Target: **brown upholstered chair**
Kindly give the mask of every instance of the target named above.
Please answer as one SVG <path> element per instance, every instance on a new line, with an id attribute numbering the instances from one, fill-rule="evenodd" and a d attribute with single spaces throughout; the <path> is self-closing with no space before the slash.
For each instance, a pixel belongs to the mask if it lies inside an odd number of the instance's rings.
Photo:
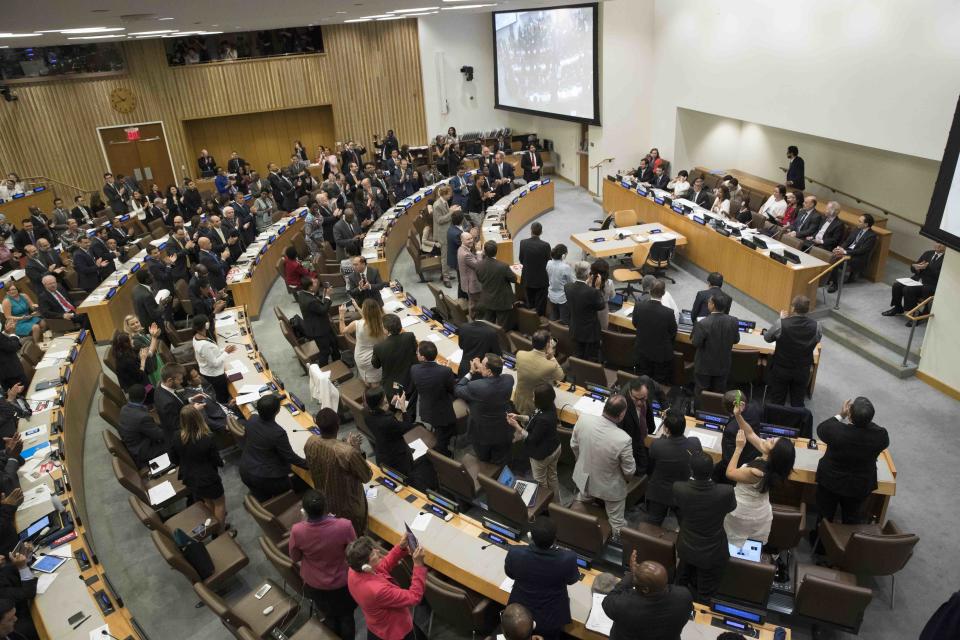
<path id="1" fill-rule="evenodd" d="M 569 327 L 557 321 L 549 321 L 548 327 L 553 338 L 557 340 L 557 345 L 555 351 L 555 356 L 557 360 L 561 365 L 565 363 L 566 359 L 572 355 L 575 351 L 573 343 L 569 333 Z"/>
<path id="2" fill-rule="evenodd" d="M 187 495 L 187 489 L 175 474 L 167 474 L 155 479 L 145 478 L 136 469 L 121 458 L 115 456 L 110 459 L 115 477 L 121 486 L 144 502 L 150 505 L 149 490 L 153 487 L 168 481 L 173 485 L 174 495 L 160 504 L 151 505 L 154 507 L 162 509 Z"/>
<path id="3" fill-rule="evenodd" d="M 857 586 L 856 577 L 851 574 L 813 565 L 800 564 L 797 568 L 793 615 L 812 622 L 815 630 L 822 624 L 841 629 L 855 635 L 859 632 L 864 613 L 872 598 L 872 590 Z"/>
<path id="4" fill-rule="evenodd" d="M 282 546 L 286 544 L 290 530 L 295 523 L 301 521 L 300 504 L 300 499 L 294 492 L 290 491 L 263 502 L 258 500 L 251 494 L 247 494 L 244 498 L 244 508 L 252 516 L 266 536 L 276 544 Z"/>
<path id="5" fill-rule="evenodd" d="M 516 307 L 517 323 L 517 330 L 525 336 L 530 336 L 537 331 L 543 328 L 546 328 L 547 320 L 538 315 L 535 310 L 521 307 Z"/>
<path id="6" fill-rule="evenodd" d="M 426 256 L 420 253 L 420 250 L 412 240 L 408 238 L 406 242 L 405 247 L 413 262 L 415 270 L 419 277 L 421 282 L 427 282 L 425 274 L 434 271 L 441 271 L 440 256 Z"/>
<path id="7" fill-rule="evenodd" d="M 24 340 L 21 351 L 21 355 L 35 367 L 43 358 L 44 352 L 37 343 L 32 340 Z"/>
<path id="8" fill-rule="evenodd" d="M 291 559 L 285 550 L 280 547 L 268 537 L 264 536 L 259 536 L 258 541 L 259 545 L 265 556 L 270 563 L 278 572 L 283 580 L 285 589 L 288 585 L 293 591 L 295 595 L 303 592 L 304 584 L 299 572 L 299 568 Z"/>
<path id="9" fill-rule="evenodd" d="M 194 589 L 201 601 L 220 618 L 225 627 L 235 635 L 241 627 L 248 627 L 257 638 L 270 637 L 270 632 L 295 616 L 299 608 L 296 601 L 269 579 L 263 582 L 271 585 L 271 589 L 259 600 L 255 595 L 257 590 L 264 585 L 260 584 L 231 605 L 224 600 L 209 586 L 201 583 L 194 583 Z M 262 613 L 268 607 L 274 608 L 267 616 Z"/>
<path id="10" fill-rule="evenodd" d="M 801 502 L 799 508 L 787 505 L 772 504 L 773 519 L 767 545 L 772 549 L 781 552 L 793 549 L 797 546 L 806 528 L 806 504 Z"/>
<path id="11" fill-rule="evenodd" d="M 590 556 L 594 556 L 600 553 L 611 534 L 611 528 L 602 509 L 577 500 L 573 503 L 572 508 L 567 508 L 555 503 L 549 504 L 549 514 L 556 524 L 558 532 L 557 539 L 562 543 Z"/>
<path id="12" fill-rule="evenodd" d="M 370 443 L 372 445 L 376 439 L 373 433 L 366 425 L 365 418 L 368 414 L 367 408 L 358 399 L 341 394 L 341 402 L 346 406 L 358 429 Z"/>
<path id="13" fill-rule="evenodd" d="M 518 331 L 510 331 L 507 335 L 508 339 L 510 342 L 510 350 L 515 354 L 521 351 L 533 350 L 532 343 L 530 338 Z"/>
<path id="14" fill-rule="evenodd" d="M 126 397 L 120 386 L 111 378 L 100 372 L 98 379 L 98 386 L 102 394 L 110 400 L 117 408 L 126 403 Z"/>
<path id="15" fill-rule="evenodd" d="M 782 243 L 794 249 L 801 251 L 803 250 L 803 240 L 785 234 L 778 240 Z"/>
<path id="16" fill-rule="evenodd" d="M 99 415 L 110 425 L 119 430 L 119 416 L 120 408 L 108 395 L 102 395 L 98 402 L 98 407 Z"/>
<path id="17" fill-rule="evenodd" d="M 192 584 L 201 584 L 212 590 L 218 589 L 233 577 L 249 563 L 249 559 L 233 538 L 227 535 L 222 535 L 208 543 L 205 547 L 211 558 L 213 565 L 213 573 L 203 580 L 196 571 L 184 557 L 173 541 L 158 531 L 152 531 L 151 538 L 163 558 L 172 568 L 180 573 Z M 261 605 L 261 610 L 267 605 Z"/>
<path id="18" fill-rule="evenodd" d="M 622 228 L 632 226 L 639 224 L 639 217 L 637 211 L 631 209 L 627 210 L 619 210 L 614 212 L 614 223 L 617 228 Z"/>
<path id="19" fill-rule="evenodd" d="M 318 618 L 311 616 L 306 621 L 299 629 L 291 635 L 289 632 L 285 633 L 286 637 L 290 640 L 339 640 L 339 637 L 328 627 L 321 622 Z M 241 627 L 235 635 L 240 640 L 259 640 L 259 637 L 249 627 Z"/>
<path id="20" fill-rule="evenodd" d="M 677 561 L 676 547 L 677 533 L 649 523 L 640 522 L 637 527 L 625 527 L 621 529 L 621 540 L 623 548 L 623 563 L 626 568 L 629 563 L 629 559 L 633 551 L 637 550 L 637 561 L 656 561 L 667 569 L 670 580 L 672 581 L 676 569 Z"/>
<path id="21" fill-rule="evenodd" d="M 601 337 L 602 351 L 602 356 L 605 366 L 614 370 L 632 370 L 635 365 L 635 347 L 636 335 L 614 331 L 604 330 Z"/>
<path id="22" fill-rule="evenodd" d="M 755 562 L 739 558 L 731 557 L 727 565 L 717 594 L 723 599 L 731 599 L 758 607 L 765 608 L 773 582 L 777 567 L 767 561 Z"/>
<path id="23" fill-rule="evenodd" d="M 111 455 L 120 458 L 131 467 L 136 468 L 136 464 L 122 440 L 119 436 L 109 429 L 102 430 L 102 436 L 105 446 Z M 144 475 L 145 471 L 141 471 L 140 476 Z"/>
<path id="24" fill-rule="evenodd" d="M 431 616 L 426 637 L 431 635 L 434 616 L 438 616 L 446 623 L 464 635 L 469 634 L 471 638 L 483 637 L 496 626 L 495 612 L 498 607 L 489 600 L 461 586 L 444 581 L 434 572 L 428 572 L 425 586 L 425 598 L 431 609 Z"/>
<path id="25" fill-rule="evenodd" d="M 485 325 L 494 330 L 497 334 L 501 351 L 509 351 L 511 347 L 510 341 L 506 333 L 502 327 L 489 321 L 480 319 L 475 322 L 477 322 Z"/>
<path id="26" fill-rule="evenodd" d="M 594 362 L 571 356 L 566 361 L 569 366 L 569 370 L 576 383 L 581 386 L 592 384 L 608 388 L 612 387 L 616 380 L 616 371 L 607 369 L 601 364 Z"/>
<path id="27" fill-rule="evenodd" d="M 891 519 L 883 528 L 876 524 L 852 525 L 837 524 L 825 519 L 820 522 L 819 536 L 828 557 L 832 563 L 841 569 L 859 576 L 891 576 L 890 609 L 894 606 L 896 573 L 904 567 L 912 555 L 913 549 L 919 540 L 918 535 L 903 533 Z"/>
<path id="28" fill-rule="evenodd" d="M 487 504 L 490 511 L 501 516 L 523 528 L 553 500 L 553 492 L 546 487 L 542 486 L 537 490 L 533 506 L 528 507 L 514 488 L 505 486 L 495 479 L 480 473 L 478 477 L 478 481 L 486 496 Z"/>
<path id="29" fill-rule="evenodd" d="M 427 451 L 427 455 L 430 459 L 437 474 L 440 487 L 456 496 L 467 501 L 472 502 L 476 500 L 479 483 L 477 479 L 480 473 L 490 476 L 499 476 L 499 466 L 482 462 L 471 455 L 465 455 L 463 461 L 458 461 L 443 455 L 431 449 Z"/>
<path id="30" fill-rule="evenodd" d="M 727 413 L 723 405 L 723 394 L 707 391 L 700 391 L 698 402 L 698 408 L 701 410 L 724 415 Z"/>
<path id="31" fill-rule="evenodd" d="M 129 495 L 128 501 L 136 516 L 147 529 L 159 532 L 172 540 L 174 530 L 180 529 L 189 534 L 194 528 L 210 519 L 216 522 L 211 512 L 200 502 L 196 502 L 185 509 L 165 520 L 160 515 L 157 511 L 134 495 Z"/>
<path id="32" fill-rule="evenodd" d="M 458 326 L 465 324 L 469 321 L 466 302 L 461 299 L 447 296 L 441 290 L 440 297 L 444 302 L 449 314 L 448 321 Z"/>
<path id="33" fill-rule="evenodd" d="M 731 367 L 728 378 L 729 388 L 741 388 L 748 385 L 750 389 L 750 396 L 752 396 L 754 384 L 763 380 L 763 370 L 760 363 L 759 349 L 733 348 L 731 355 Z"/>

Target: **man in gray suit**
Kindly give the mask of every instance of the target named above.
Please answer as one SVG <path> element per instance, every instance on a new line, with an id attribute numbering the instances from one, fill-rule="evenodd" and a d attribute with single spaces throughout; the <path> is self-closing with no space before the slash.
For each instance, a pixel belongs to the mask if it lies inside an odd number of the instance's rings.
<path id="1" fill-rule="evenodd" d="M 361 226 L 356 220 L 355 212 L 352 208 L 344 209 L 343 217 L 333 226 L 334 241 L 336 248 L 336 255 L 338 260 L 342 260 L 354 255 L 359 255 L 364 233 Z"/>
<path id="2" fill-rule="evenodd" d="M 388 287 L 390 283 L 383 281 L 377 269 L 369 266 L 364 256 L 354 256 L 352 260 L 353 272 L 346 276 L 346 287 L 350 296 L 355 300 L 358 308 L 362 306 L 364 301 L 368 298 L 372 298 L 382 307 L 383 302 L 380 290 Z"/>
<path id="3" fill-rule="evenodd" d="M 518 280 L 509 265 L 497 259 L 498 244 L 491 239 L 484 243 L 484 257 L 477 270 L 477 277 L 482 290 L 480 298 L 480 308 L 483 318 L 501 327 L 506 331 L 510 331 L 511 311 L 516 298 L 513 285 Z"/>
<path id="4" fill-rule="evenodd" d="M 636 470 L 631 437 L 617 426 L 626 414 L 627 402 L 623 395 L 612 395 L 604 406 L 602 416 L 598 417 L 581 413 L 574 428 L 571 440 L 571 447 L 576 457 L 576 462 L 572 477 L 579 491 L 578 499 L 587 500 L 598 498 L 604 501 L 607 515 L 615 539 L 619 539 L 620 529 L 626 525 L 625 506 L 628 479 L 632 478 Z"/>

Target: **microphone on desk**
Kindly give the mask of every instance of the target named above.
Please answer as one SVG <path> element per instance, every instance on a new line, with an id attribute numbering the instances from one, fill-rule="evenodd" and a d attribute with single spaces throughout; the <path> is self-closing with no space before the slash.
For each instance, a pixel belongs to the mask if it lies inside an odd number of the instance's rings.
<path id="1" fill-rule="evenodd" d="M 495 546 L 495 543 L 489 543 L 489 544 L 481 546 L 480 550 L 484 550 L 492 546 Z"/>
<path id="2" fill-rule="evenodd" d="M 111 634 L 110 634 L 108 630 L 101 630 L 101 635 L 105 636 L 112 639 L 113 640 L 121 640 Z"/>

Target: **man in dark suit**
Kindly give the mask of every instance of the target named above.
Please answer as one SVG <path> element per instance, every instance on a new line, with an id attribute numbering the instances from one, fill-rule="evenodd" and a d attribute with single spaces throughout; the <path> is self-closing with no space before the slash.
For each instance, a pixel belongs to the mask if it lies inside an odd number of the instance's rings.
<path id="1" fill-rule="evenodd" d="M 391 171 L 391 182 L 394 194 L 398 201 L 413 195 L 417 190 L 417 186 L 413 179 L 413 171 L 406 159 L 401 159 L 398 166 Z"/>
<path id="2" fill-rule="evenodd" d="M 25 267 L 25 273 L 36 292 L 41 288 L 41 278 L 51 272 L 50 268 L 40 257 L 37 247 L 31 244 L 25 246 L 23 251 L 26 259 Z"/>
<path id="3" fill-rule="evenodd" d="M 141 269 L 135 273 L 137 284 L 132 295 L 134 312 L 145 330 L 155 323 L 163 330 L 164 324 L 163 310 L 156 300 L 154 292 L 151 287 L 153 279 L 148 269 Z"/>
<path id="4" fill-rule="evenodd" d="M 726 391 L 728 377 L 731 365 L 733 345 L 739 343 L 740 337 L 737 318 L 729 315 L 732 299 L 721 290 L 708 300 L 709 315 L 694 326 L 691 336 L 691 342 L 696 348 L 694 372 L 695 376 L 695 398 L 699 401 L 700 392 L 704 390 L 722 393 Z"/>
<path id="5" fill-rule="evenodd" d="M 776 348 L 769 364 L 770 403 L 785 406 L 789 394 L 790 407 L 803 407 L 815 349 L 821 338 L 821 327 L 817 321 L 807 316 L 810 306 L 810 300 L 805 296 L 800 295 L 793 299 L 790 313 L 782 311 L 779 318 L 764 333 L 765 342 L 776 342 Z"/>
<path id="6" fill-rule="evenodd" d="M 38 294 L 38 304 L 42 318 L 72 320 L 80 328 L 89 328 L 89 322 L 86 314 L 79 314 L 76 308 L 69 299 L 65 290 L 58 285 L 56 278 L 52 275 L 47 275 L 42 278 L 42 289 Z"/>
<path id="7" fill-rule="evenodd" d="M 548 279 L 546 266 L 550 259 L 551 246 L 541 239 L 542 229 L 541 223 L 535 221 L 531 226 L 531 237 L 521 241 L 519 248 L 519 261 L 522 266 L 520 285 L 524 288 L 528 307 L 537 311 L 540 316 L 544 316 L 546 308 L 548 287 Z"/>
<path id="8" fill-rule="evenodd" d="M 138 468 L 144 468 L 150 460 L 159 456 L 167 451 L 167 441 L 164 433 L 145 405 L 146 391 L 142 385 L 134 384 L 127 389 L 128 402 L 120 409 L 118 432 L 123 442 Z"/>
<path id="9" fill-rule="evenodd" d="M 513 165 L 505 161 L 505 157 L 503 151 L 497 151 L 495 158 L 495 162 L 489 166 L 489 179 L 491 188 L 496 192 L 498 198 L 510 193 L 512 189 L 512 182 L 515 176 Z"/>
<path id="10" fill-rule="evenodd" d="M 813 196 L 806 196 L 803 203 L 803 207 L 798 211 L 794 220 L 786 229 L 786 236 L 805 240 L 815 235 L 821 226 L 821 215 L 816 211 L 817 199 Z"/>
<path id="11" fill-rule="evenodd" d="M 104 173 L 105 183 L 102 190 L 109 206 L 115 215 L 120 215 L 128 212 L 127 206 L 125 201 L 127 196 L 124 186 L 116 182 L 114 176 L 110 173 Z"/>
<path id="12" fill-rule="evenodd" d="M 281 408 L 280 400 L 276 395 L 268 394 L 260 398 L 256 404 L 257 413 L 247 421 L 243 451 L 239 463 L 240 480 L 249 488 L 252 495 L 262 502 L 291 490 L 292 486 L 290 477 L 291 466 L 308 469 L 306 460 L 293 451 L 288 435 L 275 419 Z"/>
<path id="13" fill-rule="evenodd" d="M 673 494 L 676 505 L 682 515 L 677 545 L 679 564 L 677 572 L 677 584 L 687 586 L 699 601 L 705 602 L 717 592 L 729 557 L 727 538 L 723 525 L 725 516 L 736 508 L 736 500 L 733 486 L 716 484 L 711 478 L 714 465 L 712 458 L 706 453 L 701 452 L 690 456 L 691 479 L 685 482 L 676 482 L 673 486 Z"/>
<path id="14" fill-rule="evenodd" d="M 635 346 L 636 370 L 640 375 L 649 375 L 659 383 L 669 385 L 672 381 L 672 368 L 675 338 L 677 333 L 677 323 L 675 313 L 660 302 L 666 287 L 662 280 L 657 279 L 650 289 L 650 297 L 635 304 L 632 316 L 632 322 L 637 331 Z"/>
<path id="15" fill-rule="evenodd" d="M 655 430 L 655 424 L 652 403 L 657 392 L 657 384 L 648 376 L 642 375 L 627 382 L 623 391 L 626 401 L 626 411 L 624 417 L 618 426 L 631 437 L 633 454 L 637 475 L 642 475 L 646 473 L 649 452 L 646 443 L 647 436 Z"/>
<path id="16" fill-rule="evenodd" d="M 162 369 L 160 385 L 154 390 L 154 408 L 158 416 L 161 428 L 165 435 L 167 444 L 170 445 L 178 435 L 180 430 L 180 413 L 182 408 L 187 405 L 189 400 L 184 395 L 182 385 L 185 374 L 185 368 L 179 364 L 173 363 L 165 365 Z"/>
<path id="17" fill-rule="evenodd" d="M 193 180 L 188 180 L 182 196 L 182 203 L 185 210 L 184 217 L 188 220 L 198 213 L 198 209 L 202 209 L 203 203 L 203 199 L 196 184 Z"/>
<path id="18" fill-rule="evenodd" d="M 497 332 L 490 326 L 481 322 L 473 321 L 461 325 L 458 329 L 458 345 L 463 352 L 457 374 L 458 377 L 463 377 L 468 373 L 472 361 L 477 358 L 483 358 L 485 354 L 490 353 L 501 354 L 501 348 Z"/>
<path id="19" fill-rule="evenodd" d="M 512 545 L 505 558 L 504 571 L 514 582 L 508 602 L 522 604 L 531 612 L 536 626 L 536 633 L 543 638 L 559 638 L 563 636 L 562 629 L 571 619 L 567 587 L 581 580 L 576 555 L 572 550 L 555 547 L 557 528 L 555 523 L 546 516 L 539 516 L 529 526 L 531 545 Z"/>
<path id="20" fill-rule="evenodd" d="M 91 293 L 101 282 L 100 275 L 100 266 L 102 261 L 91 253 L 90 248 L 91 241 L 89 237 L 83 235 L 78 242 L 78 247 L 73 254 L 73 261 L 74 269 L 77 274 L 79 288 Z"/>
<path id="21" fill-rule="evenodd" d="M 448 444 L 456 431 L 456 415 L 453 407 L 454 389 L 456 382 L 456 376 L 450 368 L 435 362 L 438 352 L 436 345 L 433 341 L 424 340 L 419 343 L 417 350 L 418 363 L 410 367 L 410 387 L 407 395 L 416 399 L 420 419 L 431 426 L 437 439 L 436 450 L 443 455 L 453 456 Z"/>
<path id="22" fill-rule="evenodd" d="M 244 244 L 248 245 L 254 242 L 257 236 L 257 230 L 256 221 L 250 209 L 244 201 L 244 197 L 241 192 L 237 191 L 234 195 L 230 207 L 234 210 L 237 229 Z"/>
<path id="23" fill-rule="evenodd" d="M 361 146 L 356 145 L 353 141 L 348 141 L 344 149 L 341 154 L 341 167 L 349 167 L 353 162 L 359 167 L 363 165 L 362 158 L 366 150 Z"/>
<path id="24" fill-rule="evenodd" d="M 111 274 L 116 271 L 116 266 L 115 261 L 118 256 L 116 252 L 112 251 L 107 244 L 108 236 L 108 228 L 102 225 L 96 229 L 96 233 L 90 240 L 90 252 L 97 261 L 100 281 L 104 280 Z"/>
<path id="25" fill-rule="evenodd" d="M 383 325 L 387 335 L 383 340 L 373 347 L 372 366 L 382 370 L 382 386 L 386 393 L 388 398 L 406 392 L 410 386 L 410 368 L 417 363 L 417 342 L 415 336 L 411 333 L 403 331 L 401 319 L 391 312 L 383 316 Z"/>
<path id="26" fill-rule="evenodd" d="M 388 129 L 386 134 L 382 141 L 379 138 L 379 134 L 374 134 L 374 145 L 381 160 L 386 161 L 392 157 L 395 152 L 399 152 L 399 142 L 392 129 Z"/>
<path id="27" fill-rule="evenodd" d="M 75 206 L 71 211 L 72 216 L 80 226 L 93 223 L 94 215 L 92 211 L 83 202 L 83 196 L 75 196 L 74 201 Z"/>
<path id="28" fill-rule="evenodd" d="M 144 261 L 143 265 L 150 274 L 153 281 L 153 289 L 157 291 L 165 289 L 173 293 L 174 291 L 175 278 L 173 276 L 173 266 L 176 261 L 176 256 L 168 254 L 166 250 L 162 251 L 155 245 L 150 244 L 147 249 L 148 254 Z"/>
<path id="29" fill-rule="evenodd" d="M 5 389 L 9 389 L 16 384 L 28 385 L 28 381 L 18 354 L 21 347 L 21 341 L 15 332 L 17 321 L 11 317 L 4 321 L 3 332 L 0 336 L 0 381 Z"/>
<path id="30" fill-rule="evenodd" d="M 498 260 L 497 256 L 498 244 L 492 240 L 488 240 L 484 245 L 484 257 L 477 271 L 477 277 L 482 289 L 480 304 L 480 309 L 483 313 L 483 318 L 501 327 L 505 331 L 509 331 L 511 327 L 511 310 L 516 299 L 513 286 L 517 279 L 509 265 Z"/>
<path id="31" fill-rule="evenodd" d="M 523 176 L 526 183 L 541 179 L 542 169 L 539 154 L 536 145 L 531 143 L 521 157 L 521 167 L 523 171 Z"/>
<path id="32" fill-rule="evenodd" d="M 901 314 L 906 310 L 911 310 L 921 301 L 935 293 L 941 270 L 945 251 L 945 245 L 937 242 L 932 250 L 925 251 L 910 268 L 913 275 L 913 279 L 919 283 L 915 286 L 906 286 L 898 281 L 893 283 L 891 297 L 891 308 L 881 313 L 884 316 L 893 316 Z"/>
<path id="33" fill-rule="evenodd" d="M 790 145 L 787 150 L 787 157 L 789 161 L 789 165 L 786 176 L 786 185 L 792 188 L 801 190 L 805 189 L 805 168 L 804 161 L 798 154 L 798 146 Z"/>
<path id="34" fill-rule="evenodd" d="M 639 182 L 649 184 L 653 179 L 654 175 L 646 156 L 639 161 L 639 167 L 630 174 L 637 178 Z"/>
<path id="35" fill-rule="evenodd" d="M 356 220 L 356 216 L 353 207 L 345 209 L 339 221 L 334 224 L 333 229 L 334 244 L 336 248 L 336 256 L 340 261 L 350 256 L 354 256 L 359 255 L 361 246 L 365 233 L 362 225 Z"/>
<path id="36" fill-rule="evenodd" d="M 697 292 L 691 311 L 691 319 L 694 325 L 701 318 L 706 317 L 709 313 L 707 306 L 708 300 L 721 291 L 723 285 L 724 279 L 722 274 L 718 272 L 711 272 L 707 277 L 708 288 Z"/>
<path id="37" fill-rule="evenodd" d="M 662 190 L 667 190 L 670 180 L 669 176 L 665 171 L 662 164 L 655 167 L 653 171 L 653 178 L 650 182 L 650 187 Z"/>
<path id="38" fill-rule="evenodd" d="M 476 455 L 479 460 L 499 464 L 505 464 L 509 456 L 513 437 L 513 429 L 506 420 L 506 416 L 514 384 L 513 377 L 502 374 L 503 360 L 498 354 L 490 352 L 482 358 L 473 358 L 470 362 L 470 370 L 458 383 L 454 390 L 456 397 L 467 402 L 470 410 L 469 431 Z"/>
<path id="39" fill-rule="evenodd" d="M 236 151 L 232 151 L 230 159 L 228 160 L 227 171 L 230 174 L 235 174 L 242 177 L 246 172 L 246 162 Z"/>
<path id="40" fill-rule="evenodd" d="M 574 268 L 576 281 L 565 285 L 564 290 L 570 312 L 570 336 L 575 345 L 575 357 L 596 361 L 598 357 L 601 338 L 601 327 L 597 312 L 607 306 L 600 289 L 600 279 L 598 274 L 591 275 L 589 262 L 579 261 Z"/>
<path id="41" fill-rule="evenodd" d="M 693 184 L 692 190 L 688 192 L 686 199 L 690 200 L 700 207 L 709 208 L 711 201 L 711 195 L 708 190 L 704 188 L 704 182 L 702 177 L 697 177 Z"/>
<path id="42" fill-rule="evenodd" d="M 828 448 L 819 462 L 816 474 L 817 486 L 817 505 L 822 516 L 832 520 L 839 505 L 843 524 L 857 524 L 863 521 L 863 509 L 865 501 L 877 487 L 877 476 L 876 463 L 878 456 L 891 444 L 886 430 L 873 422 L 875 411 L 871 402 L 866 397 L 859 397 L 851 401 L 845 401 L 839 414 L 821 423 L 817 428 L 817 436 Z"/>
<path id="43" fill-rule="evenodd" d="M 347 291 L 355 301 L 358 307 L 361 307 L 364 301 L 370 297 L 383 307 L 383 302 L 380 290 L 389 286 L 389 282 L 383 281 L 377 269 L 369 266 L 364 256 L 357 255 L 352 258 L 353 270 L 347 277 Z"/>
<path id="44" fill-rule="evenodd" d="M 296 208 L 296 187 L 292 181 L 281 173 L 278 167 L 274 162 L 268 165 L 269 173 L 268 179 L 274 194 L 274 198 L 278 204 L 278 208 L 284 211 L 291 212 Z"/>
<path id="45" fill-rule="evenodd" d="M 859 216 L 857 229 L 851 231 L 842 245 L 835 248 L 832 253 L 837 260 L 847 255 L 850 259 L 846 270 L 848 274 L 848 282 L 853 282 L 860 273 L 866 268 L 877 242 L 877 235 L 872 229 L 874 222 L 873 216 L 869 213 Z M 829 280 L 828 292 L 833 293 L 838 289 L 840 274 L 844 267 L 840 267 L 831 272 Z"/>
<path id="46" fill-rule="evenodd" d="M 611 640 L 631 640 L 641 638 L 645 640 L 678 640 L 693 611 L 692 596 L 686 587 L 668 584 L 668 572 L 664 566 L 654 561 L 637 562 L 637 551 L 633 550 L 629 559 L 629 570 L 602 602 L 603 610 L 613 622 L 609 636 Z"/>
<path id="47" fill-rule="evenodd" d="M 181 228 L 175 231 L 171 234 L 166 246 L 165 251 L 175 258 L 170 266 L 171 277 L 175 285 L 178 280 L 190 280 L 189 269 L 196 247 L 187 235 L 185 229 Z"/>
<path id="48" fill-rule="evenodd" d="M 302 330 L 307 337 L 313 339 L 317 346 L 319 354 L 317 362 L 321 367 L 329 363 L 332 355 L 334 360 L 339 359 L 339 352 L 329 316 L 332 289 L 324 289 L 321 296 L 320 291 L 321 284 L 318 280 L 305 276 L 301 281 L 297 297 L 302 319 Z"/>
<path id="49" fill-rule="evenodd" d="M 49 239 L 49 233 L 44 229 L 37 229 L 30 219 L 25 219 L 22 223 L 22 228 L 14 234 L 13 239 L 14 247 L 22 252 L 27 245 L 32 245 L 36 246 L 39 238 L 43 237 Z"/>
<path id="50" fill-rule="evenodd" d="M 702 446 L 698 438 L 684 436 L 686 423 L 683 414 L 678 411 L 669 411 L 664 419 L 663 424 L 665 433 L 651 443 L 647 468 L 648 482 L 645 496 L 647 503 L 647 521 L 660 527 L 670 508 L 676 507 L 673 491 L 673 483 L 686 481 L 690 476 L 690 460 L 692 455 L 702 452 Z"/>
<path id="51" fill-rule="evenodd" d="M 226 270 L 221 256 L 219 256 L 212 251 L 212 244 L 208 237 L 202 236 L 197 239 L 197 246 L 199 247 L 198 256 L 199 263 L 206 267 L 209 279 L 211 284 L 215 290 L 220 291 L 226 287 Z"/>
<path id="52" fill-rule="evenodd" d="M 842 242 L 845 231 L 845 226 L 838 216 L 840 209 L 840 205 L 835 201 L 831 201 L 826 205 L 825 214 L 816 232 L 811 236 L 804 240 L 804 251 L 808 250 L 812 245 L 826 250 L 831 251 Z"/>

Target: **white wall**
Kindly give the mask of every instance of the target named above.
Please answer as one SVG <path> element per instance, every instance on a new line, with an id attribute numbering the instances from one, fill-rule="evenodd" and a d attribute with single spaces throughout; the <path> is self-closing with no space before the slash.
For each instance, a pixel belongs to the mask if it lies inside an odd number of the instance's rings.
<path id="1" fill-rule="evenodd" d="M 580 139 L 580 124 L 549 118 L 516 113 L 505 112 L 508 116 L 508 124 L 514 133 L 537 133 L 539 138 L 552 140 L 554 144 L 554 150 L 556 162 L 556 173 L 577 185 L 579 178 L 579 157 L 576 152 L 578 148 Z"/>

